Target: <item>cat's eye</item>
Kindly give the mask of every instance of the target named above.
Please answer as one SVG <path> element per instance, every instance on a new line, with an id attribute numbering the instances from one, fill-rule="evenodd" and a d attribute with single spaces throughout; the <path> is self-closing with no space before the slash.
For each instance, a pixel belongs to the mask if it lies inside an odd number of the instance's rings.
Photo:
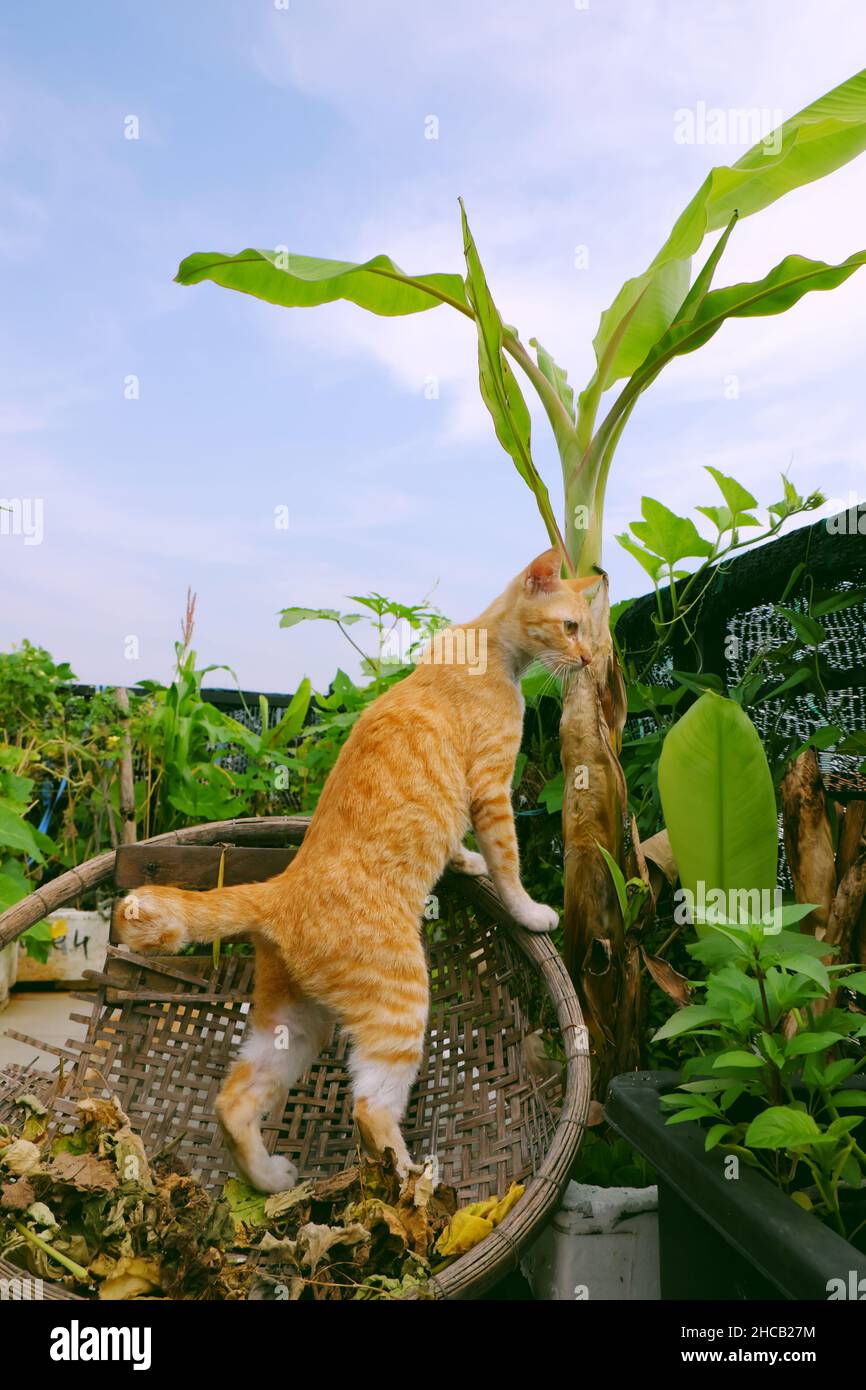
<path id="1" fill-rule="evenodd" d="M 564 620 L 563 626 L 565 633 L 569 636 L 577 636 L 579 629 L 579 623 L 575 620 Z"/>

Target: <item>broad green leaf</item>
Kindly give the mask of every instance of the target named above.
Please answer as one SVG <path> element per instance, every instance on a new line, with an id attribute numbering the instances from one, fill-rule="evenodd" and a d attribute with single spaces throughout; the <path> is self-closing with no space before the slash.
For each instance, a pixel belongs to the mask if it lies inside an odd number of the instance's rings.
<path id="1" fill-rule="evenodd" d="M 0 913 L 4 912 L 10 907 L 28 895 L 32 886 L 30 882 L 22 872 L 14 874 L 8 872 L 0 869 Z"/>
<path id="2" fill-rule="evenodd" d="M 814 617 L 819 618 L 828 614 L 846 609 L 866 602 L 866 589 L 848 589 L 831 595 L 823 600 L 811 604 L 811 613 Z"/>
<path id="3" fill-rule="evenodd" d="M 671 564 L 688 557 L 705 557 L 712 554 L 713 548 L 710 542 L 701 537 L 691 519 L 679 516 L 654 498 L 644 496 L 641 505 L 644 520 L 631 522 L 631 531 L 647 548 Z"/>
<path id="4" fill-rule="evenodd" d="M 821 986 L 828 993 L 830 989 L 830 978 L 826 967 L 821 960 L 806 954 L 800 954 L 795 956 L 785 958 L 783 962 L 785 969 L 796 971 L 812 979 Z"/>
<path id="5" fill-rule="evenodd" d="M 738 1068 L 760 1070 L 766 1065 L 765 1060 L 755 1054 L 739 1050 L 717 1055 L 713 1062 L 714 1069 L 727 1068 Z"/>
<path id="6" fill-rule="evenodd" d="M 208 279 L 223 287 L 249 294 L 273 304 L 288 307 L 310 307 L 343 299 L 379 315 L 390 316 L 411 314 L 449 303 L 467 311 L 464 288 L 460 276 L 455 274 L 436 274 L 414 277 L 408 275 L 387 256 L 379 255 L 363 264 L 298 255 L 285 251 L 247 249 L 234 255 L 215 253 L 195 253 L 181 262 L 176 278 L 177 283 L 190 286 Z"/>
<path id="7" fill-rule="evenodd" d="M 547 488 L 536 468 L 531 455 L 529 411 L 503 350 L 505 335 L 509 330 L 504 325 L 492 299 L 461 201 L 461 213 L 467 274 L 466 289 L 475 317 L 478 339 L 479 383 L 482 397 L 490 412 L 497 437 L 532 492 L 551 541 L 565 554 L 566 548 L 554 515 Z"/>
<path id="8" fill-rule="evenodd" d="M 666 1119 L 666 1125 L 678 1124 L 706 1118 L 707 1113 L 703 1108 L 694 1107 L 689 1109 L 680 1111 Z"/>
<path id="9" fill-rule="evenodd" d="M 661 1041 L 690 1031 L 695 1028 L 701 1028 L 705 1024 L 717 1022 L 721 1016 L 719 1009 L 704 1005 L 686 1005 L 669 1018 L 657 1031 L 653 1037 L 653 1041 Z"/>
<path id="10" fill-rule="evenodd" d="M 830 1063 L 825 1067 L 823 1075 L 824 1083 L 828 1086 L 835 1086 L 856 1072 L 859 1064 L 856 1059 L 842 1059 Z"/>
<path id="11" fill-rule="evenodd" d="M 793 672 L 791 676 L 769 691 L 761 699 L 760 703 L 777 697 L 786 691 L 811 679 L 814 674 L 807 666 L 803 666 Z"/>
<path id="12" fill-rule="evenodd" d="M 308 677 L 304 677 L 281 718 L 270 732 L 270 742 L 277 747 L 284 739 L 289 739 L 297 735 L 303 726 L 308 712 L 312 694 L 311 682 Z"/>
<path id="13" fill-rule="evenodd" d="M 779 1149 L 803 1147 L 821 1139 L 821 1132 L 814 1118 L 806 1112 L 787 1106 L 776 1106 L 762 1112 L 750 1123 L 745 1136 L 745 1145 L 755 1148 Z"/>
<path id="14" fill-rule="evenodd" d="M 361 620 L 361 614 L 341 614 L 338 610 L 328 609 L 314 609 L 299 607 L 291 607 L 281 610 L 280 627 L 286 628 L 291 627 L 303 621 L 316 620 L 332 621 L 344 625 L 351 625 Z"/>
<path id="15" fill-rule="evenodd" d="M 705 1143 L 705 1151 L 708 1152 L 715 1148 L 727 1134 L 731 1132 L 733 1127 L 726 1124 L 719 1123 L 711 1126 L 706 1136 Z"/>
<path id="16" fill-rule="evenodd" d="M 836 288 L 866 262 L 866 251 L 860 251 L 835 266 L 796 255 L 786 257 L 762 281 L 741 283 L 711 292 L 705 298 L 692 319 L 685 322 L 675 321 L 652 348 L 626 388 L 625 397 L 632 398 L 649 384 L 665 364 L 673 358 L 696 350 L 710 340 L 728 318 L 776 315 L 792 307 L 808 292 Z"/>
<path id="17" fill-rule="evenodd" d="M 747 513 L 732 513 L 728 507 L 710 506 L 698 506 L 696 509 L 708 518 L 716 527 L 720 534 L 724 533 L 733 529 L 751 526 L 760 526 L 760 521 L 756 518 Z"/>
<path id="18" fill-rule="evenodd" d="M 25 853 L 38 863 L 44 863 L 44 849 L 49 851 L 54 848 L 51 841 L 8 805 L 0 803 L 0 849 L 7 849 Z"/>
<path id="19" fill-rule="evenodd" d="M 461 214 L 467 274 L 466 279 L 467 296 L 474 311 L 478 337 L 479 382 L 482 397 L 492 417 L 497 438 L 515 464 L 520 475 L 533 492 L 551 538 L 556 543 L 558 533 L 547 489 L 532 460 L 530 438 L 531 430 L 529 410 L 506 358 L 503 347 L 506 329 L 491 297 L 462 202 Z"/>
<path id="20" fill-rule="evenodd" d="M 611 875 L 621 912 L 623 922 L 627 923 L 628 913 L 628 902 L 625 879 L 619 864 L 597 840 L 596 846 L 603 858 Z"/>
<path id="21" fill-rule="evenodd" d="M 801 953 L 819 959 L 826 955 L 835 954 L 837 949 L 806 934 L 791 932 L 783 929 L 800 921 L 816 908 L 816 904 L 792 904 L 784 904 L 781 910 L 780 917 L 783 930 L 775 935 L 767 937 L 761 955 L 783 964 L 793 957 L 798 957 Z"/>
<path id="22" fill-rule="evenodd" d="M 747 152 L 735 165 L 714 167 L 678 219 L 669 236 L 645 273 L 626 282 L 602 317 L 594 343 L 597 364 L 602 364 L 609 344 L 625 316 L 641 300 L 601 378 L 594 378 L 585 394 L 589 398 L 634 371 L 673 321 L 686 293 L 691 258 L 707 234 L 729 224 L 735 212 L 741 218 L 754 214 L 794 189 L 821 178 L 853 159 L 866 148 L 866 69 L 812 103 Z"/>
<path id="23" fill-rule="evenodd" d="M 840 1136 L 847 1135 L 859 1127 L 863 1121 L 863 1117 L 856 1115 L 851 1116 L 841 1116 L 833 1120 L 831 1124 L 827 1127 L 826 1133 L 827 1139 L 834 1139 Z"/>
<path id="24" fill-rule="evenodd" d="M 852 1089 L 839 1091 L 833 1095 L 832 1102 L 837 1109 L 858 1109 L 866 1107 L 866 1090 Z"/>
<path id="25" fill-rule="evenodd" d="M 626 532 L 615 537 L 616 541 L 641 565 L 654 583 L 660 578 L 664 569 L 664 562 L 660 557 L 636 544 Z"/>
<path id="26" fill-rule="evenodd" d="M 694 281 L 685 299 L 676 314 L 675 322 L 687 322 L 694 318 L 709 290 L 716 269 L 725 249 L 739 214 L 735 210 L 723 234 L 716 243 L 709 257 Z"/>
<path id="27" fill-rule="evenodd" d="M 679 870 L 681 884 L 697 901 L 700 884 L 705 894 L 720 889 L 739 910 L 741 894 L 771 892 L 775 888 L 778 850 L 776 808 L 772 777 L 757 730 L 738 704 L 710 691 L 704 694 L 667 733 L 659 762 L 658 779 L 664 819 Z"/>
<path id="28" fill-rule="evenodd" d="M 825 1050 L 841 1040 L 841 1035 L 831 1031 L 823 1032 L 804 1032 L 797 1034 L 786 1043 L 785 1048 L 786 1056 L 790 1057 L 810 1055 Z"/>
<path id="29" fill-rule="evenodd" d="M 546 808 L 547 812 L 552 815 L 560 813 L 562 809 L 564 790 L 564 776 L 561 770 L 545 783 L 538 795 L 538 803 Z"/>
<path id="30" fill-rule="evenodd" d="M 699 694 L 703 694 L 708 689 L 720 694 L 724 694 L 724 684 L 721 678 L 713 673 L 695 673 L 672 670 L 671 675 L 682 686 Z"/>
<path id="31" fill-rule="evenodd" d="M 720 1107 L 724 1110 L 729 1110 L 746 1091 L 746 1085 L 740 1082 L 734 1082 L 722 1095 L 720 1099 Z"/>
<path id="32" fill-rule="evenodd" d="M 789 608 L 778 606 L 776 611 L 787 620 L 802 642 L 810 646 L 819 644 L 825 640 L 826 634 L 820 624 L 807 614 L 798 612 Z"/>
<path id="33" fill-rule="evenodd" d="M 557 364 L 551 356 L 535 338 L 529 338 L 529 344 L 536 349 L 536 356 L 539 368 L 554 388 L 573 423 L 575 419 L 574 392 L 567 380 L 567 372 Z"/>
<path id="34" fill-rule="evenodd" d="M 714 1103 L 707 1097 L 703 1096 L 697 1091 L 695 1086 L 683 1086 L 681 1090 L 688 1093 L 682 1095 L 679 1090 L 674 1093 L 662 1095 L 659 1100 L 662 1107 L 673 1109 L 688 1109 L 696 1107 L 701 1109 L 705 1113 L 715 1113 Z"/>
<path id="35" fill-rule="evenodd" d="M 861 994 L 866 994 L 866 971 L 859 971 L 849 975 L 842 976 L 839 981 L 840 985 L 847 989 L 853 990 Z"/>
<path id="36" fill-rule="evenodd" d="M 731 476 L 725 475 L 712 466 L 706 466 L 706 470 L 715 480 L 731 513 L 735 515 L 749 510 L 757 506 L 757 500 Z"/>

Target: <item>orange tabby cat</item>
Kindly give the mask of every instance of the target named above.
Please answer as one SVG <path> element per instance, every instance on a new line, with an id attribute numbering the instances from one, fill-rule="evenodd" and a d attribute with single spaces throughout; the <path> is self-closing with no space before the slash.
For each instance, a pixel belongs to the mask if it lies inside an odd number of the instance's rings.
<path id="1" fill-rule="evenodd" d="M 521 885 L 510 786 L 522 732 L 521 672 L 536 658 L 556 674 L 589 662 L 590 614 L 581 591 L 597 579 L 561 581 L 559 552 L 553 549 L 536 558 L 475 621 L 440 633 L 412 674 L 379 697 L 362 715 L 338 757 L 296 858 L 282 874 L 264 883 L 195 892 L 160 887 L 141 890 L 117 906 L 120 938 L 136 950 L 175 951 L 184 945 L 253 930 L 256 934 L 256 976 L 253 1007 L 242 1050 L 219 1095 L 217 1110 L 238 1169 L 257 1189 L 276 1192 L 295 1185 L 298 1171 L 286 1158 L 268 1154 L 261 1135 L 261 1119 L 319 1054 L 337 1020 L 349 1032 L 355 1115 L 364 1146 L 375 1153 L 393 1148 L 402 1174 L 413 1166 L 399 1127 L 421 1057 L 428 1011 L 428 981 L 420 924 L 426 897 L 449 861 L 467 873 L 489 875 L 509 912 L 530 931 L 550 931 L 559 921 L 556 910 L 533 901 Z M 470 823 L 482 853 L 467 851 L 460 845 Z"/>

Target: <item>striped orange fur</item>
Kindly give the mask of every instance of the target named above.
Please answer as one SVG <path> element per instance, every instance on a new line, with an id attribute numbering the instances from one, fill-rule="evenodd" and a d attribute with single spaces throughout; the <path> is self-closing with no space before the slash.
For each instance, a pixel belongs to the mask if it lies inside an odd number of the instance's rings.
<path id="1" fill-rule="evenodd" d="M 559 919 L 555 909 L 532 901 L 521 884 L 510 787 L 522 731 L 521 673 L 538 658 L 556 675 L 589 661 L 589 612 L 582 590 L 597 580 L 562 580 L 557 550 L 538 556 L 474 622 L 450 628 L 433 643 L 412 674 L 382 695 L 363 713 L 338 757 L 296 858 L 283 873 L 267 882 L 195 893 L 166 887 L 141 890 L 117 906 L 120 938 L 136 950 L 177 950 L 186 943 L 253 930 L 257 944 L 255 997 L 242 1051 L 219 1096 L 218 1112 L 239 1170 L 260 1190 L 279 1191 L 294 1184 L 298 1174 L 286 1159 L 268 1154 L 261 1136 L 260 1121 L 316 1058 L 336 1021 L 349 1032 L 356 1121 L 364 1144 L 373 1152 L 393 1148 L 401 1172 L 412 1166 L 399 1126 L 421 1058 L 428 1010 L 428 979 L 420 925 L 427 896 L 449 860 L 468 873 L 489 875 L 510 913 L 531 931 L 550 931 Z M 482 853 L 461 846 L 470 824 Z"/>

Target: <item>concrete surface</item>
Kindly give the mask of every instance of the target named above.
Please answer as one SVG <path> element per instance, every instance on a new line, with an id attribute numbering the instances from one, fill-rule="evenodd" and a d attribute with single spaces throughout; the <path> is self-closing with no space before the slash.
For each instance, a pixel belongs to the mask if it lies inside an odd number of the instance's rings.
<path id="1" fill-rule="evenodd" d="M 88 1013 L 88 1006 L 65 992 L 49 991 L 22 991 L 16 988 L 12 992 L 8 1006 L 0 1012 L 0 1069 L 12 1063 L 28 1067 L 35 1059 L 38 1066 L 46 1070 L 53 1070 L 57 1061 L 56 1056 L 6 1036 L 6 1030 L 13 1029 L 44 1042 L 66 1047 L 70 1039 L 83 1037 L 86 1031 L 85 1024 L 69 1022 L 69 1012 Z"/>

